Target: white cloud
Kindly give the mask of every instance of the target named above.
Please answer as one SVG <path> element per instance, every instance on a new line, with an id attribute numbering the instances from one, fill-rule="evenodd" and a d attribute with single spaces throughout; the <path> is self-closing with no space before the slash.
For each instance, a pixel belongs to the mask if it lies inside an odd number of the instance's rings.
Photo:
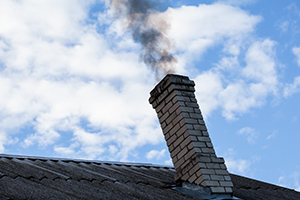
<path id="1" fill-rule="evenodd" d="M 167 160 L 164 162 L 166 165 L 173 165 L 172 159 L 171 158 Z"/>
<path id="2" fill-rule="evenodd" d="M 295 190 L 300 192 L 300 173 L 297 171 L 294 172 L 288 175 L 284 175 L 279 177 L 278 180 L 278 184 L 284 187 L 290 188 L 294 188 Z"/>
<path id="3" fill-rule="evenodd" d="M 209 116 L 212 111 L 220 107 L 223 109 L 223 116 L 230 120 L 236 119 L 236 115 L 247 112 L 251 108 L 263 105 L 268 94 L 276 94 L 277 80 L 276 67 L 274 59 L 275 42 L 268 39 L 260 41 L 251 40 L 251 35 L 256 25 L 262 18 L 258 16 L 252 16 L 239 8 L 221 3 L 217 3 L 209 5 L 186 6 L 176 9 L 169 9 L 165 12 L 172 20 L 172 24 L 169 35 L 175 39 L 179 58 L 179 63 L 177 67 L 179 73 L 192 73 L 186 70 L 192 66 L 194 61 L 200 58 L 206 50 L 221 42 L 225 45 L 223 51 L 225 55 L 216 66 L 210 70 L 201 72 L 195 79 L 196 85 L 197 97 L 204 112 L 204 116 Z M 249 46 L 245 55 L 246 67 L 240 66 L 241 48 L 245 49 Z M 229 78 L 234 76 L 236 78 L 229 81 Z"/>
<path id="4" fill-rule="evenodd" d="M 251 161 L 244 159 L 238 159 L 234 158 L 236 153 L 234 150 L 235 149 L 230 148 L 224 155 L 225 163 L 228 169 L 231 173 L 236 173 L 240 174 L 245 175 L 248 173 L 249 173 L 250 167 L 252 163 Z"/>
<path id="5" fill-rule="evenodd" d="M 17 144 L 15 143 L 17 143 L 19 139 L 17 137 L 13 137 L 9 135 L 8 136 L 5 132 L 1 131 L 0 132 L 0 153 L 5 153 L 5 145 Z"/>
<path id="6" fill-rule="evenodd" d="M 274 58 L 273 60 L 274 52 L 274 42 L 267 39 L 260 42 L 256 42 L 251 45 L 247 51 L 245 59 L 246 63 L 245 67 L 241 69 L 241 74 L 239 74 L 239 79 L 235 82 L 228 84 L 226 88 L 220 93 L 220 100 L 222 100 L 222 104 L 224 109 L 223 114 L 226 118 L 231 119 L 235 119 L 234 113 L 244 113 L 248 111 L 251 107 L 257 107 L 263 105 L 268 94 L 276 94 L 277 86 L 278 82 L 277 77 L 277 73 Z"/>
<path id="7" fill-rule="evenodd" d="M 198 75 L 195 80 L 198 99 L 203 108 L 209 108 L 204 111 L 205 116 L 209 116 L 212 111 L 218 108 L 222 109 L 223 116 L 230 120 L 236 119 L 236 114 L 242 114 L 250 110 L 250 108 L 262 106 L 265 102 L 268 95 L 277 95 L 278 80 L 275 59 L 275 42 L 268 39 L 261 41 L 257 41 L 250 45 L 245 54 L 246 67 L 240 66 L 239 62 L 235 56 L 223 57 L 217 65 L 217 66 Z M 235 79 L 230 79 L 233 75 Z"/>
<path id="8" fill-rule="evenodd" d="M 255 143 L 255 142 L 258 137 L 258 132 L 254 129 L 250 127 L 245 127 L 243 128 L 238 131 L 238 135 L 242 135 L 246 137 L 247 137 L 247 139 L 248 143 L 252 144 Z"/>
<path id="9" fill-rule="evenodd" d="M 104 152 L 110 152 L 115 159 L 126 159 L 132 150 L 147 143 L 157 143 L 162 141 L 161 131 L 156 122 L 156 116 L 147 100 L 155 80 L 149 69 L 143 64 L 139 62 L 139 54 L 135 51 L 136 45 L 121 37 L 115 39 L 126 43 L 127 45 L 111 47 L 111 39 L 115 37 L 114 33 L 108 34 L 99 34 L 96 30 L 96 20 L 87 25 L 89 7 L 93 1 L 45 1 L 41 3 L 37 1 L 0 1 L 0 23 L 2 27 L 0 31 L 0 61 L 2 65 L 0 73 L 1 93 L 0 106 L 1 116 L 0 129 L 3 137 L 0 141 L 1 151 L 5 150 L 3 145 L 8 144 L 9 135 L 16 133 L 25 126 L 32 126 L 35 132 L 29 133 L 21 143 L 24 148 L 37 144 L 42 148 L 55 144 L 54 151 L 63 155 L 97 158 Z M 62 135 L 71 132 L 71 138 L 67 141 L 60 141 Z M 115 142 L 115 148 L 106 145 Z M 153 137 L 147 137 L 150 132 Z M 71 145 L 66 145 L 69 141 Z"/>
<path id="10" fill-rule="evenodd" d="M 248 160 L 242 159 L 236 159 L 236 160 L 232 158 L 227 158 L 225 163 L 229 171 L 234 173 L 234 172 L 245 175 L 246 173 L 249 169 L 251 164 Z"/>
<path id="11" fill-rule="evenodd" d="M 66 156 L 69 157 L 74 157 L 72 156 L 76 155 L 76 151 L 75 148 L 78 147 L 78 142 L 77 144 L 75 143 L 74 143 L 69 147 L 61 147 L 56 145 L 55 147 L 54 145 L 54 151 L 58 153 L 60 155 Z"/>
<path id="12" fill-rule="evenodd" d="M 200 102 L 200 106 L 202 111 L 205 115 L 208 115 L 220 105 L 219 96 L 218 98 L 219 93 L 223 90 L 222 81 L 220 76 L 217 72 L 211 71 L 206 71 L 208 72 L 204 72 L 195 79 L 196 85 L 197 96 L 197 100 Z"/>
<path id="13" fill-rule="evenodd" d="M 119 20 L 111 21 L 109 10 L 99 15 L 99 22 L 88 19 L 90 7 L 94 1 L 52 1 L 14 1 L 2 0 L 0 4 L 0 96 L 0 130 L 1 134 L 0 151 L 5 151 L 5 147 L 13 137 L 16 142 L 19 134 L 28 134 L 21 137 L 25 140 L 17 142 L 25 148 L 34 145 L 44 148 L 52 145 L 56 153 L 71 156 L 97 158 L 108 152 L 110 159 L 125 160 L 134 153 L 135 149 L 146 144 L 156 144 L 164 140 L 154 111 L 148 103 L 149 91 L 154 87 L 155 79 L 152 71 L 139 61 L 139 46 L 133 42 Z M 196 78 L 198 95 L 202 107 L 207 115 L 220 106 L 224 110 L 223 115 L 228 119 L 234 119 L 236 114 L 243 113 L 254 107 L 262 104 L 267 94 L 275 91 L 275 82 L 272 61 L 272 41 L 268 40 L 255 43 L 248 49 L 247 64 L 242 74 L 238 60 L 243 42 L 254 30 L 255 26 L 262 18 L 250 15 L 238 7 L 217 3 L 212 5 L 184 6 L 176 9 L 170 8 L 163 14 L 172 19 L 169 36 L 175 40 L 179 59 L 178 72 L 186 72 L 191 74 L 192 63 L 208 49 L 224 41 L 224 53 L 231 55 L 224 57 L 216 68 L 203 72 Z M 238 81 L 228 82 L 223 70 L 231 68 L 234 73 L 240 71 Z M 18 132 L 26 126 L 32 127 L 33 133 Z M 266 69 L 257 69 L 255 63 L 262 63 Z M 97 32 L 100 23 L 106 30 L 101 33 Z M 62 141 L 64 134 L 70 134 L 68 141 Z M 249 78 L 249 83 L 242 81 Z M 255 51 L 261 52 L 257 57 Z"/>
<path id="14" fill-rule="evenodd" d="M 187 69 L 192 65 L 193 60 L 201 58 L 201 55 L 208 49 L 219 43 L 224 42 L 224 40 L 230 40 L 232 44 L 237 44 L 241 39 L 246 37 L 253 31 L 255 26 L 261 19 L 259 16 L 255 16 L 249 15 L 238 7 L 217 3 L 209 5 L 201 4 L 198 7 L 194 6 L 184 6 L 175 9 L 169 8 L 165 13 L 171 20 L 171 27 L 168 35 L 175 40 L 179 59 L 177 70 L 180 73 L 187 73 Z"/>
<path id="15" fill-rule="evenodd" d="M 287 32 L 290 24 L 289 23 L 288 21 L 279 21 L 277 24 L 277 25 L 281 30 L 283 32 Z"/>
<path id="16" fill-rule="evenodd" d="M 266 139 L 269 140 L 275 137 L 276 137 L 276 136 L 278 132 L 279 131 L 275 130 L 271 133 L 273 134 L 268 135 Z"/>
<path id="17" fill-rule="evenodd" d="M 240 6 L 250 4 L 255 2 L 258 0 L 220 0 L 217 2 L 224 3 L 232 5 Z"/>
<path id="18" fill-rule="evenodd" d="M 276 93 L 276 87 L 278 82 L 277 77 L 276 64 L 274 60 L 275 53 L 274 50 L 275 42 L 268 39 L 266 39 L 260 42 L 256 42 L 250 46 L 246 54 L 246 58 L 245 59 L 247 63 L 246 67 L 242 71 L 242 75 L 247 78 L 251 80 L 257 81 L 258 83 L 253 85 L 253 89 L 258 89 L 254 92 L 259 94 L 260 89 L 265 89 L 265 90 L 270 91 Z M 262 93 L 266 92 L 263 90 Z M 258 87 L 261 85 L 263 87 Z"/>
<path id="19" fill-rule="evenodd" d="M 286 84 L 284 90 L 284 97 L 286 98 L 296 93 L 300 92 L 300 76 L 298 76 L 294 78 L 294 82 L 291 84 Z"/>
<path id="20" fill-rule="evenodd" d="M 284 97 L 286 98 L 294 94 L 299 92 L 300 90 L 300 76 L 296 76 L 298 77 L 295 77 L 293 83 L 287 84 L 285 85 L 284 90 Z M 297 59 L 297 63 L 299 67 L 300 65 L 300 47 L 294 47 L 292 50 Z"/>
<path id="21" fill-rule="evenodd" d="M 198 53 L 206 49 L 210 45 L 215 43 L 227 37 L 231 38 L 236 36 L 239 37 L 243 34 L 249 34 L 254 30 L 254 26 L 262 19 L 257 16 L 250 16 L 244 11 L 237 7 L 221 4 L 215 4 L 207 5 L 201 4 L 197 7 L 193 6 L 183 6 L 180 8 L 175 9 L 169 8 L 165 13 L 173 20 L 169 35 L 176 40 L 176 45 L 179 51 L 195 51 Z"/>
<path id="22" fill-rule="evenodd" d="M 294 47 L 292 50 L 297 59 L 297 63 L 300 67 L 300 47 Z"/>
<path id="23" fill-rule="evenodd" d="M 146 158 L 149 160 L 155 159 L 158 160 L 162 158 L 163 157 L 164 157 L 166 150 L 164 149 L 160 151 L 156 150 L 152 150 L 147 153 L 146 154 Z"/>

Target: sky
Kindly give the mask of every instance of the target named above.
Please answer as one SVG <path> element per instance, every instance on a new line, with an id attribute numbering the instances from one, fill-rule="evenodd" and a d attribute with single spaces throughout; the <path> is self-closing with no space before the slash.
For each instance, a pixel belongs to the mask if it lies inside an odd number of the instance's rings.
<path id="1" fill-rule="evenodd" d="M 229 172 L 234 173 L 294 189 L 300 191 L 300 153 L 299 149 L 300 131 L 300 2 L 296 0 L 214 0 L 184 0 L 152 1 L 154 5 L 147 15 L 146 23 L 133 25 L 126 14 L 125 0 L 84 0 L 0 0 L 0 153 L 9 154 L 146 163 L 173 165 L 155 112 L 148 102 L 149 93 L 163 76 L 166 71 L 188 76 L 196 82 L 196 95 L 217 155 L 225 159 Z M 145 62 L 148 47 L 135 35 L 140 26 L 145 32 L 150 28 L 161 31 L 163 37 L 158 41 L 160 54 L 166 50 L 174 62 L 157 66 Z"/>

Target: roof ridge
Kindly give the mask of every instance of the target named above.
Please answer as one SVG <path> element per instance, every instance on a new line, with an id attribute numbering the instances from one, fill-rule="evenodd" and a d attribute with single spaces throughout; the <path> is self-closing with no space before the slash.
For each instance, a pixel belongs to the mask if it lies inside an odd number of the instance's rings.
<path id="1" fill-rule="evenodd" d="M 82 159 L 66 158 L 52 157 L 34 156 L 24 155 L 4 154 L 0 154 L 0 158 L 17 159 L 24 159 L 41 160 L 43 161 L 48 160 L 55 161 L 74 162 L 93 163 L 101 164 L 116 165 L 132 166 L 143 167 L 150 167 L 161 168 L 174 169 L 174 167 L 169 165 L 165 165 L 148 163 L 140 163 L 130 162 L 110 161 L 92 160 L 86 159 Z"/>

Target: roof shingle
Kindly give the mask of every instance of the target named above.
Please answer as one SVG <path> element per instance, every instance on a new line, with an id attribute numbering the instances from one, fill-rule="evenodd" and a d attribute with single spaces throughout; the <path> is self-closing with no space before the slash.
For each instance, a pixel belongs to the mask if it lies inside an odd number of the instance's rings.
<path id="1" fill-rule="evenodd" d="M 177 185 L 174 179 L 175 171 L 173 167 L 158 165 L 130 163 L 108 162 L 66 159 L 25 156 L 5 155 L 1 154 L 0 159 L 0 199 L 176 199 L 200 199 L 195 197 L 181 193 L 173 189 Z M 234 184 L 234 196 L 247 200 L 252 199 L 258 200 L 261 199 L 267 200 L 286 199 L 293 200 L 300 199 L 300 193 L 289 189 L 273 185 L 236 175 L 231 174 L 232 180 Z"/>

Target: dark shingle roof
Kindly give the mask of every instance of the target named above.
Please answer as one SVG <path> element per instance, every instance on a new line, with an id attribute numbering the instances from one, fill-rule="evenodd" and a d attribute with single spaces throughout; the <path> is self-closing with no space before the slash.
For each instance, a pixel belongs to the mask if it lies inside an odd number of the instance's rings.
<path id="1" fill-rule="evenodd" d="M 251 200 L 260 200 L 258 199 L 267 200 L 300 200 L 300 192 L 286 188 L 260 181 L 240 176 L 234 174 L 230 174 L 234 187 L 233 189 L 234 195 L 244 199 Z"/>
<path id="2" fill-rule="evenodd" d="M 0 199 L 184 199 L 198 199 L 198 198 L 183 194 L 173 189 L 176 185 L 174 179 L 175 171 L 173 167 L 146 164 L 92 161 L 68 159 L 48 158 L 26 156 L 0 155 Z M 262 199 L 267 200 L 286 199 L 293 200 L 300 199 L 300 193 L 292 190 L 231 174 L 234 185 L 234 196 L 246 199 Z"/>

